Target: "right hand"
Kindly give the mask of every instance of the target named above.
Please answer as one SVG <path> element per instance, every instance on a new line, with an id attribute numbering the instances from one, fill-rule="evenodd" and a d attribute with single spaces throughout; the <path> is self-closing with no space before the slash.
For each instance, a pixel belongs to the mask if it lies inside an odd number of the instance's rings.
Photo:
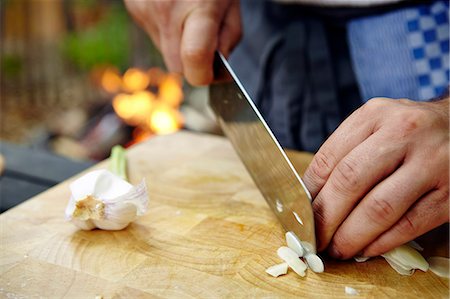
<path id="1" fill-rule="evenodd" d="M 191 85 L 208 85 L 213 79 L 213 71 L 212 67 L 215 50 L 220 50 L 226 57 L 241 38 L 241 24 L 239 8 L 239 2 L 235 0 L 217 0 L 197 1 L 175 0 L 155 1 L 125 0 L 126 6 L 135 19 L 147 32 L 162 53 L 169 71 L 183 74 Z"/>

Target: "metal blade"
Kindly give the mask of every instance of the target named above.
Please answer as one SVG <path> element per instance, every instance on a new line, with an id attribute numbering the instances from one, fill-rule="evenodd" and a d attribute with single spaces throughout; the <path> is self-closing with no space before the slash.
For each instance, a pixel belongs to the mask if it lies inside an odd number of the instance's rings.
<path id="1" fill-rule="evenodd" d="M 229 139 L 267 202 L 276 215 L 286 231 L 293 231 L 311 251 L 316 252 L 316 246 L 313 214 L 311 204 L 311 196 L 303 182 L 254 104 L 222 54 L 216 53 L 214 64 L 214 73 L 216 82 L 211 85 L 209 90 L 210 96 L 209 101 L 221 127 Z"/>

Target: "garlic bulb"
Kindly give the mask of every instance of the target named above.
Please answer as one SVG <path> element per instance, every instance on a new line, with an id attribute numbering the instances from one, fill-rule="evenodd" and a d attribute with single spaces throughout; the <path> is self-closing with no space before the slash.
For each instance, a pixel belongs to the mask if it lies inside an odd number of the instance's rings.
<path id="1" fill-rule="evenodd" d="M 65 212 L 67 219 L 72 221 L 75 225 L 84 230 L 90 230 L 96 228 L 107 230 L 120 230 L 124 228 L 138 216 L 142 215 L 147 211 L 148 199 L 148 195 L 146 185 L 144 180 L 139 184 L 135 186 L 106 170 L 97 170 L 88 173 L 75 181 L 69 186 L 72 194 Z"/>

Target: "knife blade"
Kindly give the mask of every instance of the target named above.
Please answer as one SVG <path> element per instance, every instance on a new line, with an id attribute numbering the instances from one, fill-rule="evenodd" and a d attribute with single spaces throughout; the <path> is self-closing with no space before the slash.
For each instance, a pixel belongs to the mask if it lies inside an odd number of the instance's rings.
<path id="1" fill-rule="evenodd" d="M 270 207 L 278 218 L 285 230 L 294 232 L 301 240 L 304 246 L 312 252 L 316 253 L 316 245 L 313 213 L 311 203 L 311 196 L 305 185 L 272 132 L 227 61 L 221 53 L 216 52 L 213 65 L 215 81 L 209 86 L 209 103 L 223 131 L 228 138 Z"/>

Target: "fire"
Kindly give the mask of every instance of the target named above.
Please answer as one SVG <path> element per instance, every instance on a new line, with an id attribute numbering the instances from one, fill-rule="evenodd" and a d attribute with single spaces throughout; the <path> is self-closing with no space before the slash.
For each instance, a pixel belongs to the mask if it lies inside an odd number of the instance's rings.
<path id="1" fill-rule="evenodd" d="M 149 127 L 157 134 L 165 134 L 172 133 L 176 131 L 180 128 L 181 121 L 181 117 L 178 111 L 168 106 L 164 105 L 159 105 L 152 114 L 148 122 Z"/>
<path id="2" fill-rule="evenodd" d="M 112 68 L 108 68 L 103 71 L 101 79 L 101 85 L 104 90 L 115 95 L 112 102 L 113 107 L 116 113 L 123 121 L 132 126 L 136 127 L 133 133 L 133 143 L 139 142 L 148 138 L 154 134 L 166 134 L 174 132 L 178 130 L 182 127 L 183 121 L 182 117 L 178 109 L 183 99 L 182 82 L 179 76 L 172 74 L 166 74 L 158 68 L 152 68 L 146 71 L 135 68 L 129 68 L 121 78 L 118 71 Z"/>
<path id="3" fill-rule="evenodd" d="M 123 82 L 122 82 L 124 90 L 130 92 L 135 92 L 144 90 L 148 87 L 150 80 L 148 74 L 145 72 L 135 68 L 129 68 L 125 73 L 123 77 Z"/>
<path id="4" fill-rule="evenodd" d="M 173 107 L 178 107 L 183 99 L 183 95 L 182 90 L 178 87 L 182 86 L 179 78 L 173 75 L 171 76 L 165 76 L 163 80 L 161 82 L 159 86 L 159 90 L 158 97 Z"/>
<path id="5" fill-rule="evenodd" d="M 153 93 L 146 91 L 140 91 L 130 95 L 122 93 L 115 96 L 113 100 L 113 107 L 118 115 L 126 122 L 131 125 L 137 126 L 145 122 L 148 117 L 152 112 L 152 108 L 154 104 L 155 100 L 155 96 Z"/>
<path id="6" fill-rule="evenodd" d="M 116 68 L 106 68 L 103 72 L 100 83 L 103 89 L 108 92 L 111 93 L 115 93 L 119 91 L 121 87 L 122 81 L 119 72 Z"/>

